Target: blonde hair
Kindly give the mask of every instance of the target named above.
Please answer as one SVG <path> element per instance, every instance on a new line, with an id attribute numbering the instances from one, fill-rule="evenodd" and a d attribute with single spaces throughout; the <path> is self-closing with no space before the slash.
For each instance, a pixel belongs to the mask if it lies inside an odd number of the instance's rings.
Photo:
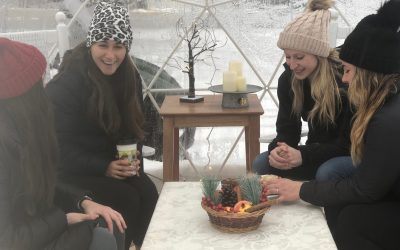
<path id="1" fill-rule="evenodd" d="M 354 78 L 350 84 L 348 92 L 350 101 L 356 108 L 356 112 L 354 116 L 354 120 L 351 131 L 351 155 L 353 163 L 357 166 L 361 161 L 364 150 L 364 138 L 367 127 L 372 117 L 380 107 L 382 107 L 388 95 L 389 95 L 397 90 L 396 81 L 400 76 L 397 74 L 393 74 L 387 75 L 370 71 L 356 67 Z"/>
<path id="2" fill-rule="evenodd" d="M 340 93 L 336 79 L 340 75 L 339 70 L 340 64 L 338 61 L 338 53 L 336 50 L 332 50 L 327 58 L 317 56 L 318 64 L 315 70 L 309 78 L 311 85 L 311 95 L 315 103 L 307 118 L 308 122 L 313 123 L 318 121 L 328 127 L 331 124 L 335 124 L 335 119 L 337 112 L 340 112 L 342 104 L 341 103 Z M 292 90 L 294 94 L 294 99 L 292 105 L 293 114 L 300 116 L 304 103 L 304 99 L 303 86 L 304 82 L 303 80 L 299 80 L 292 76 Z"/>

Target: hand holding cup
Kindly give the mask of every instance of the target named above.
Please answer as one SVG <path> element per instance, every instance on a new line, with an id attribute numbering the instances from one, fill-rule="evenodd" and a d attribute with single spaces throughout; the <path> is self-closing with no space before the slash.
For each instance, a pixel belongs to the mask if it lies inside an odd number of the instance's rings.
<path id="1" fill-rule="evenodd" d="M 125 145 L 117 145 L 117 160 L 111 162 L 108 167 L 106 172 L 106 176 L 118 179 L 123 179 L 134 176 L 139 176 L 140 162 L 137 158 L 139 154 L 136 144 L 127 144 Z"/>

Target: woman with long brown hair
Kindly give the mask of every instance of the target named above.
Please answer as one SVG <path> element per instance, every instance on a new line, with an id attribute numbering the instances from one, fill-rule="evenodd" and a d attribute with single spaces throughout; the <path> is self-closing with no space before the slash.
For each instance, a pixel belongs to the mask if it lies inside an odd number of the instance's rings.
<path id="1" fill-rule="evenodd" d="M 309 0 L 306 11 L 286 26 L 279 36 L 278 47 L 284 50 L 286 58 L 285 69 L 278 81 L 278 88 L 279 108 L 276 123 L 277 136 L 268 146 L 268 151 L 261 154 L 256 158 L 253 164 L 253 171 L 259 174 L 271 174 L 304 180 L 315 178 L 318 168 L 323 163 L 333 157 L 349 155 L 349 147 L 350 143 L 349 136 L 351 114 L 346 94 L 347 86 L 341 82 L 342 69 L 338 56 L 338 51 L 329 47 L 328 32 L 330 17 L 329 9 L 332 5 L 332 0 Z M 299 145 L 302 130 L 302 120 L 308 123 L 308 137 L 305 145 Z M 320 171 L 317 178 L 324 178 L 324 172 Z"/>
<path id="2" fill-rule="evenodd" d="M 143 127 L 144 121 L 142 88 L 140 75 L 131 60 L 129 53 L 132 41 L 132 32 L 127 8 L 118 3 L 99 2 L 94 11 L 86 42 L 77 46 L 69 53 L 65 55 L 59 73 L 46 85 L 46 91 L 52 102 L 55 112 L 56 130 L 61 150 L 61 170 L 63 179 L 80 187 L 92 190 L 96 199 L 120 212 L 127 223 L 126 238 L 126 250 L 130 247 L 132 240 L 137 247 L 141 246 L 149 223 L 158 198 L 158 193 L 154 184 L 148 176 L 143 172 L 143 159 L 139 157 L 137 161 L 130 161 L 126 159 L 117 159 L 117 145 L 124 144 L 137 143 L 141 152 L 141 142 L 144 137 Z"/>
<path id="3" fill-rule="evenodd" d="M 344 70 L 343 81 L 349 84 L 349 98 L 356 110 L 353 125 L 351 131 L 351 160 L 354 166 L 343 166 L 343 161 L 338 162 L 332 159 L 332 168 L 340 167 L 348 170 L 340 175 L 333 174 L 333 178 L 323 181 L 296 182 L 284 178 L 268 182 L 268 188 L 275 193 L 279 193 L 278 201 L 288 201 L 300 199 L 325 208 L 327 221 L 339 249 L 398 249 L 400 242 L 398 235 L 398 229 L 400 225 L 400 165 L 398 159 L 400 152 L 398 145 L 400 138 L 400 21 L 398 14 L 400 10 L 400 0 L 390 0 L 382 5 L 376 14 L 370 15 L 361 20 L 353 31 L 346 39 L 341 49 L 340 56 L 343 62 Z"/>
<path id="4" fill-rule="evenodd" d="M 33 46 L 4 38 L 0 38 L 0 62 L 1 66 L 0 75 L 0 249 L 24 250 L 29 249 L 35 250 L 52 249 L 102 249 L 106 250 L 117 249 L 117 244 L 123 248 L 123 237 L 117 242 L 113 235 L 102 228 L 98 227 L 100 216 L 107 222 L 108 231 L 113 232 L 113 222 L 122 233 L 126 227 L 123 217 L 116 211 L 91 200 L 88 195 L 92 196 L 91 192 L 75 188 L 57 180 L 58 150 L 51 108 L 43 87 L 42 79 L 46 66 L 46 60 L 39 50 Z"/>

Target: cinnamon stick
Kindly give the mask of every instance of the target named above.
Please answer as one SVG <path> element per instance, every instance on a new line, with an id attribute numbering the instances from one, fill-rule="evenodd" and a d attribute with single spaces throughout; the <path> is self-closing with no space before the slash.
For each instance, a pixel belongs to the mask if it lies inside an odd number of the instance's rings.
<path id="1" fill-rule="evenodd" d="M 238 185 L 236 185 L 233 190 L 236 192 L 237 196 L 237 201 L 241 201 L 242 199 L 242 194 L 240 188 L 240 186 Z"/>
<path id="2" fill-rule="evenodd" d="M 267 200 L 267 201 L 260 203 L 249 208 L 244 211 L 250 213 L 256 211 L 257 211 L 270 206 L 276 203 L 276 201 L 272 200 Z"/>

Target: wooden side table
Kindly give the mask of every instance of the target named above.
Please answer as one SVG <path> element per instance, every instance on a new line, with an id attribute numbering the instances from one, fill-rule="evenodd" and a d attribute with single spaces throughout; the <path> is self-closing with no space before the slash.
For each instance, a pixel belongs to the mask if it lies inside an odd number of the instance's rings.
<path id="1" fill-rule="evenodd" d="M 214 95 L 204 96 L 205 100 L 201 103 L 183 103 L 179 101 L 180 96 L 166 96 L 160 110 L 160 114 L 163 119 L 163 177 L 164 181 L 179 181 L 179 128 L 196 127 L 241 126 L 245 126 L 246 162 L 246 168 L 248 172 L 251 171 L 251 165 L 256 156 L 260 153 L 260 144 L 259 140 L 260 134 L 260 117 L 264 112 L 257 95 L 253 94 L 248 94 L 249 107 L 241 109 L 230 109 L 222 108 L 222 95 Z"/>

